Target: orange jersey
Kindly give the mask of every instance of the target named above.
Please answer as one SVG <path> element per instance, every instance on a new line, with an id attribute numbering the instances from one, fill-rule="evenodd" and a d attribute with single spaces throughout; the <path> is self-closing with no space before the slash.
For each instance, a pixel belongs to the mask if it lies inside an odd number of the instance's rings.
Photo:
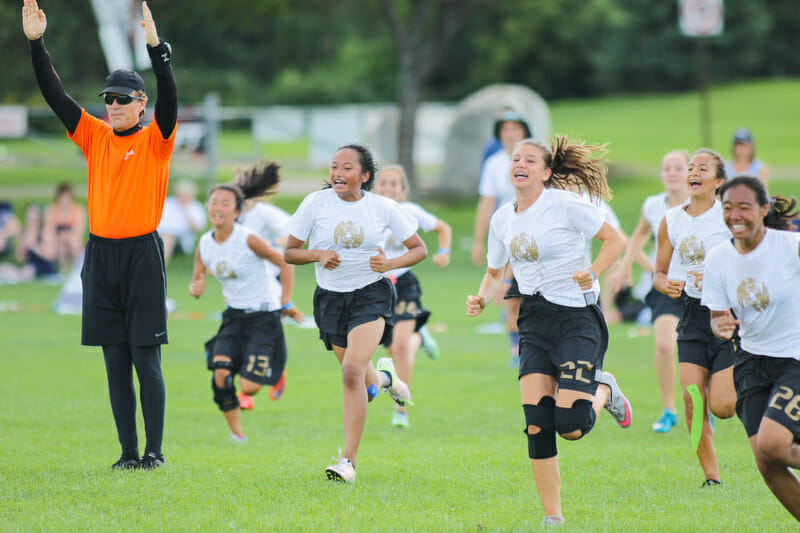
<path id="1" fill-rule="evenodd" d="M 87 162 L 88 178 L 88 207 L 90 232 L 101 237 L 116 239 L 140 236 L 156 230 L 161 218 L 168 187 L 170 157 L 174 146 L 175 128 L 168 139 L 164 139 L 155 121 L 130 136 L 117 136 L 110 125 L 82 110 L 78 125 L 73 134 L 67 134 L 81 149 Z"/>

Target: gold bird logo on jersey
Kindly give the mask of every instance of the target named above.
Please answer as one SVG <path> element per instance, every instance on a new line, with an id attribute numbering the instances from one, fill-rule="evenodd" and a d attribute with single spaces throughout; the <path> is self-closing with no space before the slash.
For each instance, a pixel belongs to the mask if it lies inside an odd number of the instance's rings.
<path id="1" fill-rule="evenodd" d="M 741 307 L 750 307 L 759 312 L 765 310 L 769 305 L 769 294 L 765 285 L 751 278 L 747 278 L 739 284 L 737 291 L 737 298 L 738 302 Z"/>
<path id="2" fill-rule="evenodd" d="M 538 248 L 532 236 L 529 236 L 523 233 L 520 233 L 511 240 L 510 247 L 510 254 L 515 260 L 520 261 L 534 262 L 538 260 Z"/>
<path id="3" fill-rule="evenodd" d="M 699 265 L 704 261 L 705 255 L 705 248 L 702 241 L 693 236 L 689 236 L 680 243 L 678 250 L 682 264 Z"/>
<path id="4" fill-rule="evenodd" d="M 236 273 L 233 269 L 225 260 L 219 262 L 216 266 L 215 271 L 215 276 L 219 279 L 237 279 Z"/>
<path id="5" fill-rule="evenodd" d="M 352 221 L 341 221 L 336 227 L 334 233 L 334 241 L 335 243 L 348 249 L 357 248 L 362 245 L 365 237 L 363 228 L 358 228 L 358 232 L 356 229 Z"/>

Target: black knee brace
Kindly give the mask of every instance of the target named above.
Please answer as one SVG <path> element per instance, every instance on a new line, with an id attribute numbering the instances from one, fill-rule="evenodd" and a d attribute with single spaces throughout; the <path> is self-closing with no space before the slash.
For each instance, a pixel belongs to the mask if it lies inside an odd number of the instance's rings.
<path id="1" fill-rule="evenodd" d="M 570 408 L 555 407 L 554 412 L 554 425 L 555 429 L 560 435 L 572 433 L 577 430 L 581 431 L 581 437 L 586 435 L 592 428 L 595 422 L 596 416 L 590 400 L 584 399 L 577 399 Z"/>
<path id="2" fill-rule="evenodd" d="M 239 402 L 233 380 L 233 364 L 229 361 L 218 361 L 213 361 L 213 366 L 214 370 L 219 369 L 229 370 L 230 372 L 225 378 L 223 387 L 218 387 L 214 376 L 212 375 L 211 383 L 214 394 L 214 402 L 218 405 L 220 410 L 224 412 L 233 410 L 239 407 Z"/>
<path id="3" fill-rule="evenodd" d="M 528 445 L 529 457 L 532 459 L 544 459 L 556 456 L 557 453 L 554 426 L 554 409 L 555 401 L 553 397 L 545 396 L 535 405 L 523 404 L 526 426 L 524 432 L 528 438 Z M 530 432 L 534 430 L 531 426 L 539 429 L 535 433 Z"/>

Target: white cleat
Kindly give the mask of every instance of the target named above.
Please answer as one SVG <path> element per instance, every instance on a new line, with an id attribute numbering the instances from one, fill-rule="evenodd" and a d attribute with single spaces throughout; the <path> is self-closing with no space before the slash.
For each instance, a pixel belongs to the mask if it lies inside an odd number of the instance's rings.
<path id="1" fill-rule="evenodd" d="M 330 480 L 348 483 L 354 483 L 355 479 L 355 468 L 349 459 L 341 456 L 341 449 L 340 449 L 338 458 L 333 458 L 336 462 L 334 465 L 328 466 L 325 470 L 328 479 Z"/>
<path id="2" fill-rule="evenodd" d="M 407 385 L 397 376 L 393 361 L 388 357 L 378 359 L 375 370 L 387 373 L 391 382 L 387 386 L 383 387 L 384 391 L 389 393 L 392 398 L 399 406 L 414 405 L 411 399 L 410 391 Z"/>

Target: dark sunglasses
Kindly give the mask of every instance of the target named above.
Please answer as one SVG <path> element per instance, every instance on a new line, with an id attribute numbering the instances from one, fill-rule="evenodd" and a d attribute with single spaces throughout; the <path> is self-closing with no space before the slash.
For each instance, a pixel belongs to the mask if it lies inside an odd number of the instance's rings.
<path id="1" fill-rule="evenodd" d="M 104 95 L 104 101 L 106 105 L 112 105 L 115 99 L 120 105 L 127 105 L 136 100 L 141 100 L 141 97 L 134 97 L 127 95 L 118 95 L 106 93 Z"/>

